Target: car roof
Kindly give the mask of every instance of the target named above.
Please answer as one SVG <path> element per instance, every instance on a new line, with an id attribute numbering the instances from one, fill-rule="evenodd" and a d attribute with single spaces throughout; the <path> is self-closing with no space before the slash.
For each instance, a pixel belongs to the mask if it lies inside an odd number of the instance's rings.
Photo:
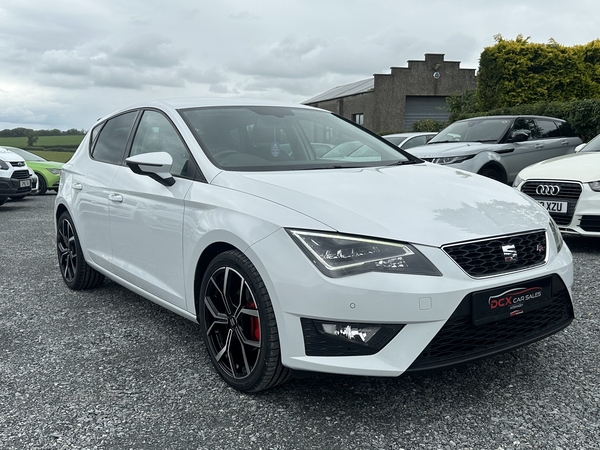
<path id="1" fill-rule="evenodd" d="M 458 122 L 475 120 L 498 119 L 510 119 L 510 120 L 518 118 L 530 118 L 534 119 L 538 118 L 543 119 L 548 119 L 556 121 L 565 122 L 565 120 L 557 118 L 547 116 L 535 115 L 494 115 L 490 116 L 481 116 L 463 119 Z"/>
<path id="2" fill-rule="evenodd" d="M 241 98 L 232 97 L 226 98 L 182 97 L 184 98 L 170 98 L 151 100 L 134 103 L 114 111 L 100 118 L 96 123 L 99 123 L 107 119 L 128 111 L 144 108 L 154 108 L 174 112 L 178 110 L 192 108 L 223 107 L 246 106 L 265 106 L 282 107 L 312 110 L 317 110 L 330 113 L 329 111 L 296 103 L 288 102 L 281 102 L 270 100 L 265 100 Z"/>
<path id="3" fill-rule="evenodd" d="M 404 132 L 406 133 L 402 133 L 388 134 L 383 136 L 381 136 L 385 138 L 390 137 L 411 137 L 416 136 L 433 134 L 437 134 L 437 132 Z"/>

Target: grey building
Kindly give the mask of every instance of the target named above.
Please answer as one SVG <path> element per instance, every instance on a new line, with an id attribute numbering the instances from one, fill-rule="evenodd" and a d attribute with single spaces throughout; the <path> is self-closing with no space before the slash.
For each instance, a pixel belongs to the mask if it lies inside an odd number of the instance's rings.
<path id="1" fill-rule="evenodd" d="M 421 119 L 447 120 L 449 113 L 446 106 L 445 97 L 476 88 L 476 78 L 475 69 L 460 69 L 460 62 L 444 61 L 444 54 L 425 54 L 425 61 L 410 60 L 407 67 L 391 67 L 391 74 L 376 74 L 371 78 L 331 89 L 302 103 L 328 110 L 359 123 L 373 131 L 380 134 L 411 130 L 414 122 Z"/>

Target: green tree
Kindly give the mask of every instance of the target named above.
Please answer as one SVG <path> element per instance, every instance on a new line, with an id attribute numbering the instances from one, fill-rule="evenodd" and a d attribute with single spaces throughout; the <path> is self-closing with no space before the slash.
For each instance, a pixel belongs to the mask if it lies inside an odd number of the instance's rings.
<path id="1" fill-rule="evenodd" d="M 25 137 L 27 137 L 28 143 L 28 147 L 32 147 L 37 142 L 38 138 L 39 137 L 37 132 L 29 129 L 25 131 Z"/>
<path id="2" fill-rule="evenodd" d="M 477 107 L 482 111 L 498 108 L 543 102 L 563 102 L 586 98 L 594 98 L 600 96 L 600 70 L 598 66 L 600 59 L 600 41 L 594 41 L 584 46 L 567 47 L 559 44 L 552 39 L 546 44 L 532 43 L 521 35 L 514 40 L 504 40 L 501 35 L 495 35 L 496 44 L 485 48 L 481 55 L 478 74 Z"/>

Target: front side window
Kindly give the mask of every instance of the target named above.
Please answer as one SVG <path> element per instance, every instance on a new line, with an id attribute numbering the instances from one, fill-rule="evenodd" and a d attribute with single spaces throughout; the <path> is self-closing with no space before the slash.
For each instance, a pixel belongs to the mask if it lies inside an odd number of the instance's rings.
<path id="1" fill-rule="evenodd" d="M 238 106 L 184 109 L 180 112 L 206 154 L 218 167 L 228 170 L 300 170 L 326 168 L 378 166 L 421 161 L 410 155 L 404 154 L 388 142 L 367 132 L 348 121 L 328 112 L 302 108 Z"/>
<path id="2" fill-rule="evenodd" d="M 189 168 L 190 155 L 186 147 L 168 119 L 160 113 L 150 110 L 146 110 L 143 114 L 136 132 L 131 149 L 131 156 L 144 153 L 161 152 L 166 152 L 170 154 L 173 160 L 171 171 L 171 175 L 182 176 L 188 176 L 187 172 Z"/>
<path id="3" fill-rule="evenodd" d="M 526 140 L 539 137 L 540 133 L 538 128 L 534 120 L 529 118 L 517 118 L 514 123 L 510 131 L 509 137 L 509 141 L 512 141 L 516 139 L 517 135 L 522 134 L 528 135 Z"/>
<path id="4" fill-rule="evenodd" d="M 99 161 L 115 164 L 120 164 L 123 159 L 124 154 L 134 121 L 137 115 L 137 111 L 133 111 L 128 113 L 122 114 L 109 120 L 95 128 L 92 133 L 92 137 L 97 134 L 96 138 L 92 140 L 93 147 L 91 151 L 92 158 Z"/>

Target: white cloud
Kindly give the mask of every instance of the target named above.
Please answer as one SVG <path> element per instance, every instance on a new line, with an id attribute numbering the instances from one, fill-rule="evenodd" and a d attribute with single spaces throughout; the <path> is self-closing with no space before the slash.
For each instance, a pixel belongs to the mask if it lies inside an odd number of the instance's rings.
<path id="1" fill-rule="evenodd" d="M 54 0 L 0 1 L 0 130 L 6 124 L 37 124 L 41 128 L 88 128 L 99 117 L 132 102 L 150 98 L 180 96 L 237 96 L 267 98 L 299 102 L 339 85 L 367 78 L 374 73 L 388 73 L 390 67 L 406 66 L 407 60 L 423 59 L 424 53 L 444 53 L 447 60 L 460 61 L 463 68 L 477 68 L 479 56 L 485 46 L 494 45 L 493 36 L 499 33 L 509 40 L 521 33 L 535 42 L 547 42 L 551 37 L 563 45 L 584 44 L 599 37 L 594 21 L 581 19 L 579 11 L 586 10 L 586 17 L 594 17 L 600 10 L 600 3 L 589 0 L 579 0 L 579 8 L 567 8 L 556 0 L 528 3 L 509 0 L 499 3 L 484 3 L 478 0 L 412 2 L 385 0 L 370 3 L 356 0 L 297 0 L 292 2 L 227 0 L 220 2 L 201 0 L 191 3 L 187 0 L 102 0 Z"/>

